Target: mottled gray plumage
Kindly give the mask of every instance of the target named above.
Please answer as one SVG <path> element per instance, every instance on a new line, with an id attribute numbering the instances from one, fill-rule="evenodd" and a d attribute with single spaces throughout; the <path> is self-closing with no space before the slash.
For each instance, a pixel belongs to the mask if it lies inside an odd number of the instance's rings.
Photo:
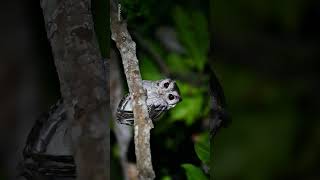
<path id="1" fill-rule="evenodd" d="M 152 81 L 144 80 L 143 82 L 143 86 L 147 93 L 147 97 L 146 101 L 150 119 L 154 120 L 158 119 L 163 113 L 174 107 L 178 103 L 182 100 L 179 89 L 175 81 L 168 79 L 164 79 L 156 81 Z M 116 115 L 119 123 L 128 125 L 132 126 L 134 123 L 133 111 L 132 106 L 132 99 L 131 94 L 127 94 L 127 95 L 123 97 L 119 104 Z"/>

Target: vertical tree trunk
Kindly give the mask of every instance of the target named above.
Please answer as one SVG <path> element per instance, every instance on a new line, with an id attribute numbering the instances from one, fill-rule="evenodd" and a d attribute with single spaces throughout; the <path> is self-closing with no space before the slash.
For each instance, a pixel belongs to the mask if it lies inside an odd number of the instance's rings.
<path id="1" fill-rule="evenodd" d="M 57 71 L 59 76 L 61 93 L 64 100 L 70 122 L 71 134 L 75 160 L 77 168 L 77 179 L 84 180 L 102 180 L 109 179 L 109 157 L 108 116 L 107 108 L 108 104 L 107 83 L 106 70 L 100 53 L 95 35 L 93 22 L 91 12 L 91 0 L 42 0 L 41 3 L 47 31 L 47 36 L 50 41 Z"/>

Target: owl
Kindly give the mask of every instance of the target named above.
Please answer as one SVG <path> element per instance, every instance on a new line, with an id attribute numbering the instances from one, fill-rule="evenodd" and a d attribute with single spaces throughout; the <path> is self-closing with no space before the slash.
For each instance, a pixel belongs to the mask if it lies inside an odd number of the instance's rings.
<path id="1" fill-rule="evenodd" d="M 179 89 L 175 81 L 168 78 L 163 80 L 154 81 L 142 80 L 143 87 L 146 91 L 146 102 L 149 114 L 149 116 L 152 120 L 156 120 L 163 114 L 170 109 L 176 106 L 182 100 Z M 116 116 L 119 123 L 131 126 L 134 124 L 134 120 L 132 104 L 132 98 L 130 93 L 123 97 L 118 106 Z"/>

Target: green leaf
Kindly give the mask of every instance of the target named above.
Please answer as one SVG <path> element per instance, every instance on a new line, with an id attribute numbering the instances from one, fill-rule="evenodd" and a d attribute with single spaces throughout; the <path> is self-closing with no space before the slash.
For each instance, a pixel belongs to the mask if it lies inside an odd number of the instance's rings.
<path id="1" fill-rule="evenodd" d="M 201 161 L 207 165 L 209 165 L 210 159 L 210 144 L 208 136 L 208 133 L 206 133 L 206 135 L 202 138 L 201 138 L 195 143 L 194 147 L 198 157 Z"/>
<path id="2" fill-rule="evenodd" d="M 171 120 L 174 121 L 180 120 L 184 120 L 187 125 L 192 125 L 200 116 L 201 118 L 202 113 L 201 109 L 203 101 L 203 96 L 201 95 L 196 95 L 194 96 L 189 96 L 183 97 L 183 101 L 170 111 L 171 116 Z"/>
<path id="3" fill-rule="evenodd" d="M 177 73 L 181 73 L 189 72 L 190 70 L 190 63 L 187 63 L 190 61 L 188 61 L 180 55 L 173 53 L 172 53 L 168 55 L 166 59 L 166 62 L 171 72 Z"/>
<path id="4" fill-rule="evenodd" d="M 163 77 L 154 62 L 147 57 L 145 56 L 144 56 L 140 58 L 140 67 L 142 78 L 148 80 L 158 80 L 162 78 L 164 78 Z"/>
<path id="5" fill-rule="evenodd" d="M 191 164 L 182 164 L 182 167 L 185 169 L 187 177 L 188 180 L 208 180 L 208 179 L 205 175 L 203 171 L 198 167 L 195 166 Z"/>
<path id="6" fill-rule="evenodd" d="M 171 116 L 170 121 L 172 122 L 179 121 L 183 121 L 188 125 L 192 125 L 196 120 L 200 118 L 204 115 L 203 106 L 205 100 L 203 94 L 203 93 L 205 89 L 201 87 L 195 87 L 187 83 L 177 82 L 178 85 L 180 90 L 181 94 L 183 100 L 176 107 L 169 111 Z"/>
<path id="7" fill-rule="evenodd" d="M 169 176 L 165 176 L 160 179 L 162 180 L 171 180 L 173 179 Z"/>
<path id="8" fill-rule="evenodd" d="M 209 48 L 209 37 L 207 20 L 205 16 L 202 12 L 196 11 L 192 11 L 190 12 L 185 10 L 180 7 L 176 7 L 173 13 L 173 15 L 179 39 L 186 48 L 190 58 L 187 62 L 193 67 L 200 71 L 202 71 L 204 67 L 206 60 L 207 53 Z"/>

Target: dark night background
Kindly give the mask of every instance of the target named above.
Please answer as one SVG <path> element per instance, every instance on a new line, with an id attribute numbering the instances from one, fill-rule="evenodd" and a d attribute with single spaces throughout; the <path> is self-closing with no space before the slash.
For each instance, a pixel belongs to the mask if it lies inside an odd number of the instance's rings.
<path id="1" fill-rule="evenodd" d="M 319 33 L 320 27 L 318 21 L 320 17 L 320 1 L 280 0 L 268 1 L 264 0 L 254 1 L 217 1 L 213 2 L 211 9 L 211 22 L 214 56 L 214 66 L 224 88 L 233 121 L 230 128 L 222 130 L 215 139 L 214 152 L 214 165 L 217 179 L 295 179 L 314 180 L 320 178 L 320 149 L 319 86 L 318 79 L 320 51 L 319 45 L 320 39 Z"/>
<path id="2" fill-rule="evenodd" d="M 159 55 L 173 74 L 189 78 L 177 82 L 184 96 L 184 101 L 157 123 L 152 135 L 152 146 L 153 162 L 157 178 L 165 180 L 186 178 L 184 168 L 180 165 L 188 163 L 201 168 L 201 162 L 194 149 L 194 144 L 205 136 L 208 112 L 205 84 L 195 85 L 194 82 L 201 78 L 206 83 L 208 77 L 205 73 L 204 66 L 209 66 L 213 68 L 224 89 L 229 111 L 233 121 L 228 128 L 222 129 L 214 139 L 213 160 L 215 178 L 221 180 L 264 180 L 274 179 L 313 180 L 320 179 L 320 142 L 319 87 L 318 78 L 320 51 L 320 27 L 318 22 L 320 18 L 320 2 L 316 0 L 227 0 L 214 0 L 210 2 L 199 2 L 195 0 L 180 1 L 142 1 L 123 1 L 123 13 L 128 19 L 130 33 L 134 32 L 147 42 L 147 46 Z M 23 147 L 25 139 L 36 118 L 60 97 L 59 85 L 49 44 L 47 40 L 39 1 L 12 0 L 0 6 L 0 131 L 0 179 L 12 179 Z M 165 77 L 163 70 L 141 43 L 137 42 L 138 54 L 144 79 L 157 79 Z M 102 13 L 100 1 L 95 1 L 98 5 L 94 5 L 97 31 L 103 56 L 107 55 L 108 45 L 102 39 L 108 36 L 105 26 L 100 23 L 105 17 Z M 119 177 L 121 173 L 115 152 L 111 166 L 113 175 Z M 177 42 L 182 48 L 171 49 L 162 42 L 165 36 L 169 36 L 169 42 Z M 175 30 L 177 40 L 172 40 L 165 30 Z M 134 161 L 133 145 L 130 149 L 129 160 Z M 209 49 L 209 36 L 211 43 L 210 52 L 212 59 L 206 59 Z"/>

